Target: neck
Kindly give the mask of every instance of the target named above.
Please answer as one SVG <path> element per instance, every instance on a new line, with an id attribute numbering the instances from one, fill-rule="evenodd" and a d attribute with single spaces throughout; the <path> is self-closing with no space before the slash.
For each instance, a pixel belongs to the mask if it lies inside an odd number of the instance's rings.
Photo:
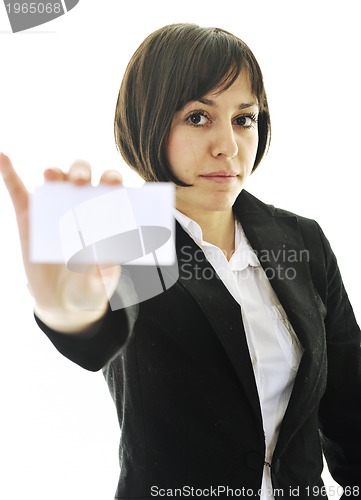
<path id="1" fill-rule="evenodd" d="M 234 218 L 232 209 L 226 211 L 212 212 L 214 211 L 198 212 L 195 214 L 184 213 L 198 223 L 202 230 L 203 236 L 203 240 L 220 248 L 225 254 L 228 260 L 235 250 L 235 241 Z"/>

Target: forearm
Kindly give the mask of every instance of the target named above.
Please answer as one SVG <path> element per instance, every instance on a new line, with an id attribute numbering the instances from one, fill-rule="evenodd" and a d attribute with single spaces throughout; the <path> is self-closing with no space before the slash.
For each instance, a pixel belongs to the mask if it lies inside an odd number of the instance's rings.
<path id="1" fill-rule="evenodd" d="M 35 315 L 35 319 L 38 325 L 47 336 L 59 352 L 70 360 L 84 368 L 91 371 L 97 371 L 103 368 L 122 348 L 128 340 L 131 334 L 136 316 L 132 308 L 124 309 L 113 311 L 109 308 L 101 318 L 95 322 L 87 329 L 69 334 L 62 333 L 51 328 Z"/>

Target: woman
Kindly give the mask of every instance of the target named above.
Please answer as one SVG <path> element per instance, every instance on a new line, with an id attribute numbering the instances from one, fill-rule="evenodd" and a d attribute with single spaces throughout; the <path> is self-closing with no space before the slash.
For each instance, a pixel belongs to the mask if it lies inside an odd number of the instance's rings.
<path id="1" fill-rule="evenodd" d="M 100 272 L 84 275 L 69 272 L 65 266 L 34 266 L 27 259 L 27 193 L 6 156 L 1 156 L 1 170 L 16 210 L 29 286 L 35 300 L 36 321 L 61 353 L 89 370 L 103 370 L 117 409 L 121 429 L 119 481 L 116 498 L 152 498 L 156 496 L 251 496 L 264 498 L 319 497 L 326 495 L 321 478 L 323 449 L 333 476 L 344 488 L 345 496 L 358 498 L 361 473 L 359 446 L 361 430 L 361 373 L 360 332 L 344 288 L 332 249 L 316 222 L 262 203 L 243 189 L 247 179 L 261 161 L 270 141 L 270 118 L 261 70 L 250 49 L 235 36 L 220 29 L 183 24 L 167 26 L 151 34 L 140 46 L 129 63 L 119 92 L 115 120 L 115 137 L 122 156 L 146 181 L 170 181 L 176 185 L 177 252 L 179 276 L 175 284 L 159 295 L 135 306 L 110 311 Z M 126 300 L 131 285 L 139 288 L 147 281 L 147 270 L 122 267 L 121 274 L 116 267 L 107 270 L 107 285 L 120 300 Z M 47 180 L 65 179 L 78 184 L 90 183 L 90 166 L 85 162 L 76 162 L 67 174 L 53 168 L 44 173 Z M 107 171 L 101 181 L 107 183 L 120 183 L 119 174 Z M 164 275 L 175 273 L 170 267 Z"/>

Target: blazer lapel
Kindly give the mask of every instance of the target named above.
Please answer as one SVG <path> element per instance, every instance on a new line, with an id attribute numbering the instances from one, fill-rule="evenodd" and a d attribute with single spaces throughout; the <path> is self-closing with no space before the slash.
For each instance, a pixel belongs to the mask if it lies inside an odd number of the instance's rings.
<path id="1" fill-rule="evenodd" d="M 263 433 L 260 405 L 252 366 L 242 320 L 240 306 L 233 298 L 204 255 L 202 251 L 181 227 L 177 222 L 177 250 L 179 270 L 179 278 L 178 283 L 190 293 L 202 309 L 206 317 L 212 326 L 228 356 L 246 394 L 252 411 Z"/>
<path id="2" fill-rule="evenodd" d="M 314 407 L 318 399 L 312 396 L 317 393 L 316 389 L 324 384 L 321 367 L 325 361 L 326 352 L 324 339 L 325 331 L 321 312 L 318 306 L 317 297 L 312 283 L 309 265 L 309 256 L 305 249 L 302 237 L 299 230 L 297 216 L 283 212 L 276 213 L 273 207 L 265 205 L 244 190 L 238 198 L 234 207 L 235 214 L 239 219 L 251 245 L 256 252 L 273 288 L 279 299 L 304 349 L 304 353 L 299 367 L 290 401 L 283 421 L 277 448 L 279 452 L 302 424 Z"/>

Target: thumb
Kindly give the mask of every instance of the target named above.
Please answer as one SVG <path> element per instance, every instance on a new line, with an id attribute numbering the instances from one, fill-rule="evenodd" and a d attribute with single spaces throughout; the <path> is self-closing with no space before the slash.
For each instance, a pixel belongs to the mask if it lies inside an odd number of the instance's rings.
<path id="1" fill-rule="evenodd" d="M 0 153 L 0 170 L 6 187 L 8 191 L 10 196 L 17 216 L 19 216 L 27 209 L 28 205 L 28 193 L 21 179 L 15 170 L 11 162 L 9 157 L 2 153 Z"/>

